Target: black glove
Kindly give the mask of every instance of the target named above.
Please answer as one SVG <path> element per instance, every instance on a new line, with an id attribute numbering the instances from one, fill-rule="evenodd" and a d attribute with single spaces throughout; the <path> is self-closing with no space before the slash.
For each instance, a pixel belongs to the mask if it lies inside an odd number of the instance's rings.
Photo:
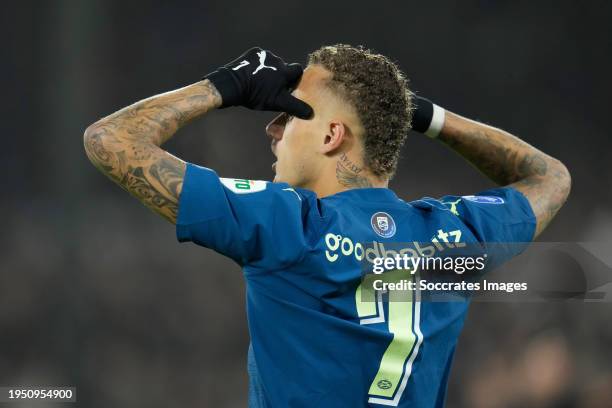
<path id="1" fill-rule="evenodd" d="M 414 108 L 412 120 L 412 129 L 420 133 L 425 133 L 428 129 L 431 123 L 433 116 L 433 103 L 427 99 L 419 96 L 415 96 L 414 101 Z"/>
<path id="2" fill-rule="evenodd" d="M 312 108 L 307 104 L 291 95 L 291 91 L 298 84 L 303 72 L 301 64 L 287 64 L 279 57 L 270 52 L 255 46 L 247 51 L 238 58 L 206 76 L 215 86 L 222 98 L 222 108 L 233 106 L 242 106 L 256 110 L 277 111 L 284 112 L 303 119 L 309 119 L 313 114 Z"/>
<path id="3" fill-rule="evenodd" d="M 417 96 L 414 99 L 414 108 L 412 120 L 412 129 L 416 131 L 424 134 L 431 138 L 437 138 L 443 128 L 445 120 L 445 110 L 441 107 L 433 103 L 428 99 Z"/>

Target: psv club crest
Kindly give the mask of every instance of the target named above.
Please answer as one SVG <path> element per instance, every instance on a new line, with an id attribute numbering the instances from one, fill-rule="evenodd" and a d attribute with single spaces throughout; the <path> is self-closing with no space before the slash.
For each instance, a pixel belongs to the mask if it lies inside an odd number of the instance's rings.
<path id="1" fill-rule="evenodd" d="M 390 238 L 395 235 L 396 231 L 396 225 L 394 220 L 388 213 L 382 212 L 376 212 L 371 218 L 371 225 L 376 234 L 384 238 Z"/>

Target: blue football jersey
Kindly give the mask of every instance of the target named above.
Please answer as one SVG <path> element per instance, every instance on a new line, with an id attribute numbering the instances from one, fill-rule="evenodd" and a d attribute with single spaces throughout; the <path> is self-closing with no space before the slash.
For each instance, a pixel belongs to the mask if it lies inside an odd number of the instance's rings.
<path id="1" fill-rule="evenodd" d="M 397 243 L 431 243 L 435 251 L 438 239 L 450 242 L 483 243 L 483 252 L 491 242 L 531 242 L 537 221 L 527 200 L 518 190 L 510 188 L 492 189 L 474 196 L 447 196 L 438 200 L 429 198 L 408 202 L 399 199 L 392 190 L 384 188 L 353 189 L 320 199 L 311 191 L 291 187 L 285 183 L 220 178 L 210 169 L 188 164 L 180 200 L 176 229 L 179 242 L 190 241 L 230 257 L 242 266 L 247 288 L 247 312 L 251 343 L 248 365 L 250 380 L 249 407 L 440 407 L 444 405 L 447 381 L 454 351 L 469 302 L 421 302 L 418 295 L 405 302 L 362 301 L 362 265 L 371 250 L 384 251 L 382 246 Z M 520 252 L 520 247 L 498 253 L 498 263 Z"/>

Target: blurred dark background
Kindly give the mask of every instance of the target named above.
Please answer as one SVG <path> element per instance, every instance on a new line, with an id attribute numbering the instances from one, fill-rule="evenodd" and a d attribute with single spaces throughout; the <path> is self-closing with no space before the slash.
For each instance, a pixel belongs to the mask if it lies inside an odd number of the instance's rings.
<path id="1" fill-rule="evenodd" d="M 147 210 L 96 171 L 87 160 L 82 147 L 82 131 L 93 121 L 141 98 L 192 83 L 255 44 L 268 48 L 291 61 L 305 62 L 307 53 L 326 43 L 362 44 L 394 59 L 407 73 L 415 90 L 453 111 L 507 129 L 567 164 L 575 181 L 569 202 L 540 241 L 597 241 L 605 244 L 601 253 L 612 265 L 612 178 L 609 128 L 612 61 L 611 33 L 612 3 L 607 1 L 442 1 L 438 2 L 274 1 L 226 2 L 195 1 L 157 2 L 96 0 L 19 1 L 4 5 L 0 20 L 6 35 L 0 48 L 4 147 L 0 152 L 3 174 L 0 294 L 0 385 L 75 385 L 80 407 L 245 407 L 247 389 L 246 360 L 248 337 L 244 308 L 244 288 L 239 267 L 209 250 L 176 242 L 173 227 Z M 448 407 L 612 407 L 611 303 L 536 302 L 524 303 L 474 303 L 459 345 L 449 387 Z M 263 127 L 273 115 L 236 108 L 215 112 L 184 129 L 166 147 L 181 158 L 213 168 L 224 177 L 270 179 L 272 158 Z M 471 194 L 492 184 L 450 151 L 420 135 L 410 133 L 393 187 L 407 201 L 424 195 Z"/>

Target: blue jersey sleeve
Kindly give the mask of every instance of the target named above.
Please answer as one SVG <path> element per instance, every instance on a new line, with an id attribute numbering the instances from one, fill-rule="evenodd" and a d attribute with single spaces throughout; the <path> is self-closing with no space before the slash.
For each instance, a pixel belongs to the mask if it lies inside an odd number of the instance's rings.
<path id="1" fill-rule="evenodd" d="M 499 264 L 522 252 L 533 239 L 536 223 L 536 219 L 530 204 L 525 196 L 516 189 L 509 187 L 503 187 L 484 191 L 475 195 L 463 196 L 445 196 L 439 200 L 472 231 L 479 242 L 483 243 L 491 255 L 495 257 L 494 264 Z"/>
<path id="2" fill-rule="evenodd" d="M 179 209 L 176 226 L 177 239 L 181 242 L 191 241 L 199 245 L 210 248 L 231 258 L 241 265 L 260 265 L 269 268 L 282 268 L 299 260 L 303 255 L 306 247 L 305 238 L 306 219 L 305 202 L 312 198 L 306 192 L 290 188 L 287 184 L 248 180 L 219 178 L 213 170 L 188 163 L 179 202 Z"/>

